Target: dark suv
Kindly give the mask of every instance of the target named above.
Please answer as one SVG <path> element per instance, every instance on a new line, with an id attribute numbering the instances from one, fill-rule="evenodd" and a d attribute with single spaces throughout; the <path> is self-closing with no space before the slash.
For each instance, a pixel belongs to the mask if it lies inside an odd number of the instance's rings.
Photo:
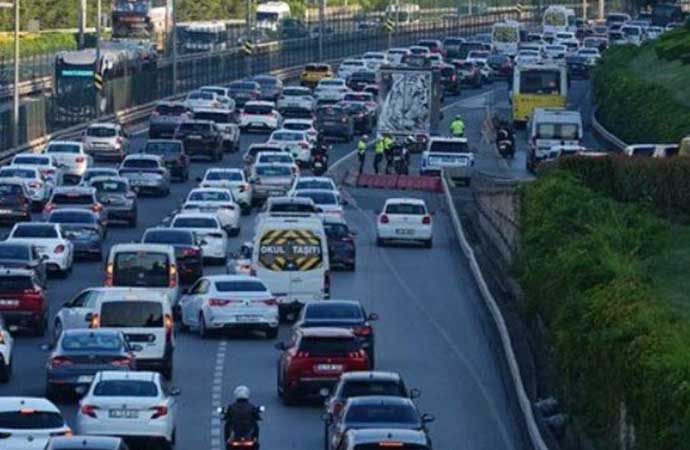
<path id="1" fill-rule="evenodd" d="M 0 269 L 0 312 L 11 329 L 15 327 L 33 331 L 37 336 L 42 336 L 47 328 L 48 314 L 48 302 L 45 290 L 35 272 L 29 269 Z"/>
<path id="2" fill-rule="evenodd" d="M 365 86 L 373 84 L 377 84 L 377 77 L 376 72 L 370 71 L 358 71 L 351 74 L 346 81 L 347 86 L 351 89 L 355 91 L 359 91 L 363 90 Z"/>
<path id="3" fill-rule="evenodd" d="M 181 123 L 175 132 L 174 139 L 183 141 L 185 150 L 190 157 L 196 155 L 208 156 L 214 161 L 221 161 L 223 157 L 222 136 L 216 125 L 212 121 L 198 120 L 194 120 Z"/>
<path id="4" fill-rule="evenodd" d="M 18 222 L 31 222 L 31 200 L 28 193 L 25 188 L 24 184 L 20 181 L 4 180 L 0 184 L 0 223 L 11 225 Z"/>
<path id="5" fill-rule="evenodd" d="M 173 137 L 176 129 L 183 121 L 192 117 L 192 110 L 181 102 L 159 102 L 154 109 L 149 120 L 149 138 Z"/>
<path id="6" fill-rule="evenodd" d="M 353 139 L 355 132 L 354 122 L 353 119 L 345 108 L 337 105 L 322 106 L 317 108 L 316 113 L 315 127 L 319 133 L 320 137 L 340 138 L 349 143 Z"/>
<path id="7" fill-rule="evenodd" d="M 440 73 L 441 77 L 441 83 L 445 91 L 453 95 L 460 95 L 461 91 L 461 83 L 455 68 L 453 65 L 448 64 L 444 64 L 439 66 Z"/>
<path id="8" fill-rule="evenodd" d="M 141 153 L 159 155 L 163 160 L 163 162 L 170 172 L 171 176 L 183 182 L 187 181 L 189 177 L 189 159 L 186 153 L 183 142 L 176 140 L 165 140 L 149 139 Z"/>

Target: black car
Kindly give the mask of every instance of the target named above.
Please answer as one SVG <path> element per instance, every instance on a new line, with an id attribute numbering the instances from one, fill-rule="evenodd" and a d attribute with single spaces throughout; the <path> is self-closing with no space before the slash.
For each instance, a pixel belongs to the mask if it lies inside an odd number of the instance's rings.
<path id="1" fill-rule="evenodd" d="M 306 328 L 321 327 L 344 328 L 351 329 L 361 342 L 362 348 L 366 351 L 369 358 L 371 369 L 375 364 L 375 340 L 374 331 L 371 322 L 378 320 L 378 316 L 373 313 L 368 315 L 359 301 L 343 300 L 329 300 L 324 302 L 316 302 L 305 304 L 293 328 Z"/>
<path id="2" fill-rule="evenodd" d="M 239 108 L 244 106 L 246 102 L 259 99 L 261 92 L 261 86 L 255 81 L 235 81 L 229 84 L 230 97 L 235 101 L 235 105 Z"/>
<path id="3" fill-rule="evenodd" d="M 173 138 L 183 142 L 186 153 L 191 157 L 195 155 L 208 156 L 213 161 L 221 161 L 223 157 L 222 136 L 218 128 L 213 122 L 202 120 L 193 120 L 183 122 L 177 129 Z"/>
<path id="4" fill-rule="evenodd" d="M 203 276 L 203 254 L 197 238 L 193 231 L 169 228 L 151 228 L 146 230 L 142 238 L 142 243 L 160 244 L 171 245 L 175 250 L 179 276 L 182 283 L 193 283 Z"/>
<path id="5" fill-rule="evenodd" d="M 68 437 L 52 437 L 45 448 L 45 450 L 130 450 L 123 439 L 117 437 L 99 436 L 76 435 Z"/>
<path id="6" fill-rule="evenodd" d="M 62 394 L 85 393 L 97 372 L 104 371 L 123 371 L 134 370 L 136 366 L 134 351 L 141 350 L 141 346 L 130 345 L 122 332 L 112 329 L 69 329 L 62 332 L 57 341 L 49 357 L 46 366 L 46 395 L 49 399 L 58 397 Z"/>
<path id="7" fill-rule="evenodd" d="M 170 172 L 171 176 L 183 182 L 187 181 L 189 177 L 189 159 L 186 153 L 183 142 L 176 140 L 169 140 L 149 139 L 141 153 L 151 154 L 159 156 L 163 159 L 164 164 Z"/>
<path id="8" fill-rule="evenodd" d="M 457 74 L 454 66 L 449 64 L 443 64 L 439 66 L 441 78 L 441 83 L 445 91 L 453 95 L 460 95 L 461 89 L 461 83 L 460 79 Z"/>
<path id="9" fill-rule="evenodd" d="M 490 55 L 487 59 L 487 64 L 493 71 L 495 78 L 506 79 L 511 80 L 513 75 L 513 62 L 511 58 L 505 55 Z"/>
<path id="10" fill-rule="evenodd" d="M 465 41 L 465 39 L 461 37 L 447 37 L 443 42 L 443 47 L 446 53 L 446 58 L 451 59 L 460 57 L 460 47 Z"/>
<path id="11" fill-rule="evenodd" d="M 372 71 L 362 70 L 364 71 L 357 71 L 353 73 L 348 77 L 346 81 L 346 85 L 351 89 L 355 91 L 359 91 L 363 90 L 365 86 L 378 83 L 376 72 Z"/>
<path id="12" fill-rule="evenodd" d="M 260 93 L 259 98 L 260 100 L 277 101 L 282 94 L 283 88 L 283 83 L 278 77 L 270 75 L 257 75 L 252 79 L 260 85 Z"/>
<path id="13" fill-rule="evenodd" d="M 356 268 L 356 249 L 354 233 L 349 228 L 347 224 L 343 219 L 329 218 L 324 220 L 324 227 L 327 238 L 327 242 L 329 250 L 329 261 L 332 268 L 340 267 L 353 272 Z"/>
<path id="14" fill-rule="evenodd" d="M 100 261 L 103 256 L 103 245 L 106 234 L 105 228 L 98 215 L 89 210 L 73 208 L 66 208 L 53 211 L 48 217 L 48 222 L 61 224 L 64 236 L 73 243 L 75 257 L 79 257 L 93 259 Z"/>
<path id="15" fill-rule="evenodd" d="M 4 180 L 0 184 L 0 223 L 12 225 L 18 222 L 31 222 L 31 199 L 22 182 L 18 181 Z"/>
<path id="16" fill-rule="evenodd" d="M 124 222 L 130 227 L 136 227 L 138 219 L 138 208 L 137 195 L 130 187 L 128 179 L 120 176 L 100 176 L 92 178 L 89 182 L 89 185 L 96 189 L 96 197 L 99 203 L 103 205 L 105 218 L 109 225 L 116 222 Z"/>
<path id="17" fill-rule="evenodd" d="M 373 129 L 377 119 L 370 109 L 360 102 L 352 102 L 344 101 L 339 103 L 347 112 L 353 120 L 356 132 L 364 134 L 365 133 L 370 133 Z"/>
<path id="18" fill-rule="evenodd" d="M 585 56 L 571 55 L 565 58 L 569 78 L 576 78 L 587 79 L 589 76 L 589 67 L 587 64 L 588 59 Z"/>
<path id="19" fill-rule="evenodd" d="M 353 139 L 355 132 L 354 121 L 346 109 L 337 105 L 325 105 L 317 108 L 316 113 L 315 127 L 322 138 L 340 138 L 349 143 Z"/>
<path id="20" fill-rule="evenodd" d="M 289 106 L 280 109 L 280 113 L 284 119 L 314 119 L 314 112 L 310 109 L 298 106 Z"/>
<path id="21" fill-rule="evenodd" d="M 25 243 L 15 242 L 0 242 L 0 268 L 10 268 L 29 269 L 33 270 L 42 287 L 47 287 L 47 269 L 44 260 L 33 245 Z"/>

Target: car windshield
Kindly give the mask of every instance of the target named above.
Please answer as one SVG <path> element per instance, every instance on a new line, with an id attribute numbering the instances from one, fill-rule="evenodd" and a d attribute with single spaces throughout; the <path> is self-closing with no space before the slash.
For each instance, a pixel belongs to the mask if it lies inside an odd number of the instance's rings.
<path id="1" fill-rule="evenodd" d="M 26 290 L 32 290 L 34 286 L 30 275 L 2 275 L 0 278 L 0 292 L 16 292 Z"/>
<path id="2" fill-rule="evenodd" d="M 253 281 L 248 280 L 244 281 L 215 281 L 215 287 L 218 292 L 263 292 L 267 291 L 266 287 L 262 282 L 258 281 Z"/>
<path id="3" fill-rule="evenodd" d="M 311 198 L 315 204 L 320 205 L 337 205 L 338 201 L 336 197 L 333 193 L 329 192 L 298 192 L 295 197 L 307 198 Z"/>
<path id="4" fill-rule="evenodd" d="M 7 259 L 26 260 L 30 260 L 30 247 L 27 245 L 17 245 L 5 244 L 0 246 L 0 259 Z"/>
<path id="5" fill-rule="evenodd" d="M 292 176 L 292 168 L 287 166 L 260 166 L 256 167 L 256 171 L 257 175 L 267 177 L 283 177 Z"/>
<path id="6" fill-rule="evenodd" d="M 519 92 L 522 94 L 559 94 L 561 89 L 561 84 L 560 71 L 529 70 L 520 73 L 520 79 Z"/>
<path id="7" fill-rule="evenodd" d="M 51 203 L 59 205 L 62 204 L 89 205 L 94 203 L 94 199 L 92 193 L 79 193 L 75 192 L 73 193 L 55 193 L 51 199 Z"/>
<path id="8" fill-rule="evenodd" d="M 255 89 L 256 89 L 256 87 L 255 83 L 251 82 L 234 82 L 230 84 L 230 89 L 238 91 L 251 91 Z"/>
<path id="9" fill-rule="evenodd" d="M 194 113 L 194 119 L 201 120 L 206 120 L 211 121 L 216 123 L 225 124 L 232 123 L 232 119 L 231 114 L 223 112 L 211 112 L 202 111 Z"/>
<path id="10" fill-rule="evenodd" d="M 420 204 L 406 203 L 395 203 L 389 204 L 386 208 L 386 213 L 389 214 L 412 215 L 422 215 L 426 214 L 426 210 L 424 206 Z"/>
<path id="11" fill-rule="evenodd" d="M 289 130 L 293 130 L 302 131 L 308 130 L 312 127 L 310 123 L 290 122 L 288 123 L 284 123 L 282 127 Z"/>
<path id="12" fill-rule="evenodd" d="M 73 144 L 51 144 L 46 148 L 45 152 L 50 154 L 53 153 L 68 153 L 77 154 L 81 153 L 79 145 Z"/>
<path id="13" fill-rule="evenodd" d="M 179 127 L 179 131 L 184 132 L 193 132 L 202 133 L 209 132 L 210 128 L 210 124 L 205 122 L 183 122 Z"/>
<path id="14" fill-rule="evenodd" d="M 322 180 L 298 180 L 295 186 L 295 190 L 306 189 L 329 189 L 329 190 L 333 189 L 333 185 L 330 181 Z"/>
<path id="15" fill-rule="evenodd" d="M 130 159 L 126 159 L 123 163 L 123 167 L 128 168 L 147 168 L 145 169 L 154 168 L 158 168 L 159 166 L 158 161 L 153 159 L 135 158 Z"/>
<path id="16" fill-rule="evenodd" d="M 54 223 L 60 223 L 67 224 L 71 223 L 88 224 L 95 224 L 98 220 L 96 215 L 90 212 L 86 211 L 61 211 L 59 210 L 51 213 L 49 222 Z"/>
<path id="17" fill-rule="evenodd" d="M 192 232 L 180 230 L 155 230 L 155 231 L 147 231 L 142 242 L 146 243 L 169 244 L 181 244 L 194 245 L 194 236 Z"/>
<path id="18" fill-rule="evenodd" d="M 188 100 L 214 100 L 215 94 L 211 92 L 208 92 L 199 91 L 191 93 L 187 96 Z"/>
<path id="19" fill-rule="evenodd" d="M 366 396 L 395 396 L 402 397 L 406 395 L 406 394 L 401 384 L 395 381 L 353 380 L 345 383 L 342 390 L 342 397 L 346 398 Z"/>
<path id="20" fill-rule="evenodd" d="M 305 319 L 310 320 L 336 319 L 359 320 L 363 319 L 361 306 L 354 304 L 327 304 L 330 302 L 320 302 L 318 303 L 310 304 L 305 311 Z"/>
<path id="21" fill-rule="evenodd" d="M 163 309 L 161 303 L 150 301 L 140 301 L 124 299 L 112 301 L 104 302 L 101 306 L 100 326 L 105 328 L 109 327 L 114 328 L 159 328 L 164 326 L 163 313 Z"/>
<path id="22" fill-rule="evenodd" d="M 273 111 L 273 107 L 269 105 L 264 105 L 250 104 L 245 106 L 244 113 L 248 114 L 267 115 L 271 114 Z"/>
<path id="23" fill-rule="evenodd" d="M 218 228 L 218 224 L 216 220 L 212 218 L 198 217 L 180 217 L 175 219 L 173 223 L 173 228 Z"/>
<path id="24" fill-rule="evenodd" d="M 35 410 L 33 409 L 23 409 L 19 411 L 8 411 L 0 412 L 0 429 L 18 430 L 41 429 L 51 429 L 64 427 L 65 423 L 63 417 L 57 412 Z"/>
<path id="25" fill-rule="evenodd" d="M 543 139 L 566 140 L 574 140 L 578 138 L 579 126 L 574 124 L 544 123 L 540 123 L 537 127 L 536 139 Z"/>
<path id="26" fill-rule="evenodd" d="M 274 78 L 264 77 L 257 77 L 253 80 L 260 84 L 260 86 L 265 87 L 274 87 L 278 85 L 278 80 Z"/>
<path id="27" fill-rule="evenodd" d="M 160 115 L 167 116 L 178 116 L 183 114 L 187 112 L 187 108 L 182 105 L 157 105 L 154 111 Z"/>
<path id="28" fill-rule="evenodd" d="M 37 178 L 37 172 L 32 169 L 25 169 L 8 167 L 0 170 L 0 177 L 11 178 Z"/>
<path id="29" fill-rule="evenodd" d="M 114 137 L 118 134 L 114 128 L 106 127 L 91 127 L 87 129 L 86 135 L 92 137 Z"/>
<path id="30" fill-rule="evenodd" d="M 60 344 L 63 350 L 74 351 L 120 351 L 123 347 L 123 343 L 121 339 L 117 334 L 111 333 L 99 333 L 85 332 L 83 333 L 78 333 L 64 334 Z"/>
<path id="31" fill-rule="evenodd" d="M 311 92 L 307 89 L 295 88 L 285 88 L 283 92 L 284 97 L 285 96 L 310 96 Z"/>
<path id="32" fill-rule="evenodd" d="M 150 154 L 162 156 L 169 155 L 176 155 L 182 152 L 182 145 L 176 142 L 162 143 L 164 142 L 148 142 L 144 150 L 145 153 Z"/>
<path id="33" fill-rule="evenodd" d="M 340 337 L 335 338 L 329 337 L 304 337 L 300 340 L 299 349 L 300 352 L 305 352 L 314 357 L 334 356 L 347 355 L 360 350 L 360 343 L 353 337 L 344 338 Z"/>
<path id="34" fill-rule="evenodd" d="M 18 156 L 13 159 L 12 163 L 18 165 L 50 165 L 50 158 L 37 156 Z"/>
<path id="35" fill-rule="evenodd" d="M 351 76 L 351 80 L 363 81 L 364 82 L 371 83 L 375 82 L 376 78 L 376 74 L 372 72 L 356 72 Z"/>
<path id="36" fill-rule="evenodd" d="M 119 397 L 154 397 L 158 396 L 158 389 L 155 383 L 151 381 L 137 380 L 105 380 L 97 383 L 93 390 L 93 395 L 96 396 Z"/>
<path id="37" fill-rule="evenodd" d="M 344 81 L 340 80 L 324 80 L 320 81 L 319 86 L 332 87 L 341 87 L 344 85 Z"/>
<path id="38" fill-rule="evenodd" d="M 232 199 L 228 192 L 218 191 L 194 191 L 189 194 L 188 201 L 231 201 Z"/>
<path id="39" fill-rule="evenodd" d="M 324 223 L 324 229 L 327 236 L 331 238 L 341 238 L 349 236 L 349 231 L 347 225 L 343 224 L 331 223 Z"/>
<path id="40" fill-rule="evenodd" d="M 13 238 L 57 238 L 58 234 L 55 226 L 39 225 L 22 224 L 17 226 L 17 227 L 12 235 Z"/>
<path id="41" fill-rule="evenodd" d="M 270 211 L 273 212 L 284 213 L 314 213 L 314 208 L 311 204 L 305 203 L 277 203 L 271 205 Z"/>
<path id="42" fill-rule="evenodd" d="M 120 251 L 116 252 L 114 260 L 113 281 L 113 286 L 152 287 L 168 287 L 170 281 L 169 258 L 166 253 L 141 250 L 143 251 Z"/>
<path id="43" fill-rule="evenodd" d="M 292 163 L 293 161 L 292 156 L 286 153 L 277 153 L 261 152 L 258 157 L 258 162 L 263 163 Z"/>
<path id="44" fill-rule="evenodd" d="M 127 185 L 124 181 L 112 180 L 99 180 L 92 183 L 91 182 L 91 186 L 95 188 L 99 193 L 123 193 L 127 192 Z"/>
<path id="45" fill-rule="evenodd" d="M 348 423 L 356 422 L 373 423 L 401 423 L 416 424 L 420 423 L 420 417 L 414 408 L 408 405 L 373 402 L 353 405 L 348 410 L 345 419 Z"/>
<path id="46" fill-rule="evenodd" d="M 242 181 L 243 179 L 242 174 L 238 172 L 224 171 L 211 171 L 206 174 L 205 180 L 210 181 L 216 181 L 220 180 L 227 181 Z"/>
<path id="47" fill-rule="evenodd" d="M 101 176 L 118 176 L 117 169 L 91 169 L 86 171 L 82 177 L 82 181 L 88 181 L 93 178 Z"/>

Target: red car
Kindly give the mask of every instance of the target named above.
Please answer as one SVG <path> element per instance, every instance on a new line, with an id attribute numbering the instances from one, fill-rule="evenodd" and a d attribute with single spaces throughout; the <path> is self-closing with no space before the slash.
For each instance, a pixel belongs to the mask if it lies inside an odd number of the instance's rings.
<path id="1" fill-rule="evenodd" d="M 322 327 L 298 328 L 288 343 L 280 342 L 275 347 L 282 351 L 278 364 L 277 390 L 286 405 L 294 404 L 299 397 L 311 397 L 318 396 L 332 388 L 338 381 L 342 373 L 354 371 L 370 370 L 370 362 L 361 342 L 351 329 Z"/>
<path id="2" fill-rule="evenodd" d="M 48 301 L 46 292 L 35 272 L 29 269 L 1 269 L 0 274 L 0 312 L 10 330 L 17 329 L 27 329 L 33 331 L 36 335 L 41 336 L 45 333 L 48 317 Z"/>

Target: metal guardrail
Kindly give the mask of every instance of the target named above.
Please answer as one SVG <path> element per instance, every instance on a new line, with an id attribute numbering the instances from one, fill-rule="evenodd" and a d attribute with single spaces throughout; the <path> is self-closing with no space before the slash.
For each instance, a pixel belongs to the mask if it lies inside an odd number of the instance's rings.
<path id="1" fill-rule="evenodd" d="M 629 145 L 608 130 L 598 121 L 596 113 L 597 113 L 597 109 L 595 107 L 592 112 L 592 126 L 595 131 L 598 135 L 618 149 L 620 151 L 622 151 Z"/>

